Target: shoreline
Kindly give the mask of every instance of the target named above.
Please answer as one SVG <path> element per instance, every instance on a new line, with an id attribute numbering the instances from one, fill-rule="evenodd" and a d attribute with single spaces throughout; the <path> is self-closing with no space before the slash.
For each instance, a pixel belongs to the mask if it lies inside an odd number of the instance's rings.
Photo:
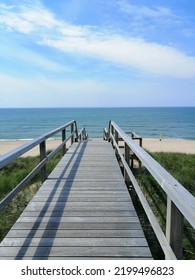
<path id="1" fill-rule="evenodd" d="M 195 154 L 195 140 L 175 139 L 163 139 L 160 141 L 159 139 L 143 138 L 142 143 L 143 148 L 150 152 L 169 152 L 178 153 Z M 13 150 L 29 142 L 29 140 L 0 140 L 0 157 Z M 47 151 L 55 149 L 61 142 L 61 139 L 49 139 L 46 143 L 46 145 Z M 21 156 L 24 157 L 31 156 L 35 156 L 39 155 L 39 144 L 38 146 L 32 149 L 28 152 Z M 67 146 L 68 148 L 70 145 L 70 141 L 68 141 Z"/>

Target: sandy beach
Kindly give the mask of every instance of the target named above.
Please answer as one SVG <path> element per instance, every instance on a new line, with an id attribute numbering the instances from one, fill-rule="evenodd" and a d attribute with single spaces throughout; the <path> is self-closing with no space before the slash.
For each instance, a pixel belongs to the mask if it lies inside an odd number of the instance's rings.
<path id="1" fill-rule="evenodd" d="M 17 141 L 0 141 L 0 156 L 1 156 L 23 145 L 29 142 L 24 140 L 19 140 Z M 46 143 L 46 147 L 47 151 L 50 151 L 56 148 L 61 142 L 61 140 L 48 140 Z M 39 145 L 32 149 L 28 152 L 23 155 L 23 157 L 31 156 L 35 156 L 39 155 Z M 70 143 L 67 143 L 67 147 L 70 146 Z"/>
<path id="2" fill-rule="evenodd" d="M 143 141 L 143 148 L 151 152 L 175 152 L 191 154 L 195 154 L 195 141 L 193 140 L 182 140 L 168 139 L 164 139 L 160 141 L 159 139 L 148 139 L 144 138 Z M 2 156 L 7 153 L 17 148 L 22 145 L 26 144 L 29 141 L 22 140 L 18 140 L 20 141 L 0 141 L 0 156 Z M 58 146 L 61 142 L 61 140 L 49 140 L 46 145 L 47 149 L 48 150 L 52 150 Z M 39 146 L 37 146 L 30 151 L 26 153 L 23 155 L 24 157 L 29 156 L 34 156 L 39 155 Z M 70 144 L 71 143 L 67 143 L 67 148 Z"/>
<path id="3" fill-rule="evenodd" d="M 169 139 L 164 139 L 160 141 L 159 139 L 143 139 L 143 148 L 151 152 L 168 152 L 192 154 L 195 154 L 195 141 L 193 140 L 187 140 Z"/>

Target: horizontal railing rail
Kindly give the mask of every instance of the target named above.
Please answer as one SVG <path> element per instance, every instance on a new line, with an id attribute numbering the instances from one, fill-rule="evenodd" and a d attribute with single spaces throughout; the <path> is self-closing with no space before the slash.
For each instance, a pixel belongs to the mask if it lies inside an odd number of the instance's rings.
<path id="1" fill-rule="evenodd" d="M 186 189 L 155 160 L 141 147 L 114 122 L 110 121 L 108 130 L 104 129 L 104 138 L 112 142 L 123 164 L 125 172 L 124 171 L 125 180 L 128 184 L 131 181 L 144 209 L 164 252 L 167 260 L 168 259 L 182 258 L 183 218 L 184 216 L 194 229 L 195 227 L 195 199 L 193 195 L 189 193 Z M 129 165 L 130 157 L 130 151 L 133 152 L 158 183 L 167 195 L 167 208 L 166 231 L 166 237 L 162 230 L 145 197 Z M 124 143 L 124 156 L 118 145 L 118 139 L 119 137 L 123 139 Z"/>
<path id="2" fill-rule="evenodd" d="M 53 130 L 27 143 L 0 157 L 0 169 L 4 167 L 16 159 L 21 156 L 35 147 L 39 145 L 40 157 L 40 163 L 20 182 L 5 198 L 0 201 L 0 211 L 4 209 L 12 199 L 16 196 L 18 192 L 22 190 L 25 185 L 39 172 L 41 172 L 41 181 L 44 182 L 47 177 L 46 167 L 46 163 L 62 148 L 62 155 L 64 155 L 66 151 L 66 144 L 70 139 L 71 145 L 75 142 L 83 140 L 86 140 L 88 136 L 84 127 L 78 134 L 77 124 L 75 120 L 72 120 L 64 125 Z M 47 154 L 46 144 L 46 140 L 59 133 L 63 134 L 62 135 L 62 142 L 54 150 Z M 67 128 L 69 130 L 67 133 Z"/>

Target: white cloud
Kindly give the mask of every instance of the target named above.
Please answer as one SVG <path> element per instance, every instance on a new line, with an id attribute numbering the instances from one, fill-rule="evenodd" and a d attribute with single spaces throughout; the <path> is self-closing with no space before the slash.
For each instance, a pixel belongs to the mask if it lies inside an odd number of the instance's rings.
<path id="1" fill-rule="evenodd" d="M 64 52 L 78 53 L 103 59 L 112 63 L 129 67 L 133 67 L 142 71 L 160 75 L 184 78 L 188 78 L 195 77 L 195 57 L 190 57 L 175 49 L 170 47 L 144 41 L 139 39 L 127 38 L 120 36 L 110 36 L 98 35 L 96 38 L 93 33 L 93 37 L 78 38 L 63 38 L 59 40 L 45 39 L 42 43 L 51 47 L 56 48 Z"/>
<path id="2" fill-rule="evenodd" d="M 169 8 L 158 6 L 151 8 L 147 6 L 141 5 L 133 5 L 128 2 L 125 0 L 120 0 L 116 2 L 119 7 L 120 11 L 126 14 L 132 15 L 133 17 L 140 18 L 145 18 L 143 17 L 157 19 L 161 18 L 178 19 L 178 18 Z"/>
<path id="3" fill-rule="evenodd" d="M 50 12 L 46 9 L 37 1 L 33 1 L 33 3 L 29 2 L 20 4 L 16 7 L 17 6 L 7 6 L 4 4 L 0 12 L 1 17 L 0 18 L 0 23 L 4 25 L 11 30 L 15 30 L 26 34 L 34 32 L 41 31 L 40 28 L 52 29 L 56 26 L 60 26 L 60 21 L 56 20 L 52 13 Z"/>
<path id="4" fill-rule="evenodd" d="M 16 30 L 20 32 L 28 34 L 29 33 L 34 29 L 32 23 L 29 22 L 24 19 L 19 15 L 10 11 L 9 11 L 5 13 L 1 13 L 0 18 L 0 24 L 4 25 L 6 26 L 8 30 L 13 31 L 11 30 Z"/>
<path id="5" fill-rule="evenodd" d="M 96 31 L 92 28 L 70 24 L 56 19 L 54 15 L 45 8 L 41 6 L 39 2 L 36 1 L 31 4 L 17 8 L 10 9 L 2 8 L 0 23 L 11 29 L 33 36 L 36 43 L 55 48 L 65 53 L 77 54 L 89 57 L 93 57 L 113 63 L 119 66 L 132 67 L 142 72 L 156 74 L 166 76 L 182 78 L 188 78 L 195 77 L 195 57 L 191 57 L 172 47 L 155 43 L 148 42 L 142 39 L 133 38 L 109 32 L 101 31 Z M 125 9 L 127 13 L 132 13 L 136 12 L 138 15 L 158 18 L 159 16 L 169 17 L 173 16 L 170 10 L 163 8 L 159 8 L 153 9 L 143 6 L 138 11 L 138 7 L 129 4 L 125 1 L 117 1 L 121 5 L 121 9 Z M 47 62 L 40 58 L 40 64 L 47 65 Z M 49 67 L 55 69 L 56 65 L 51 62 Z M 30 57 L 33 57 L 32 53 Z"/>

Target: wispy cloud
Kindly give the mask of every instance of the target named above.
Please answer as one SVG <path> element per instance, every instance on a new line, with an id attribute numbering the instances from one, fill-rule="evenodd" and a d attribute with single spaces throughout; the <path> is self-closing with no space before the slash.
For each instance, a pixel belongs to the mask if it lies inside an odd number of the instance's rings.
<path id="1" fill-rule="evenodd" d="M 0 12 L 1 17 L 0 18 L 0 24 L 4 25 L 8 30 L 13 31 L 18 31 L 22 33 L 31 34 L 46 31 L 46 34 L 54 35 L 56 30 L 56 35 L 75 36 L 81 36 L 83 33 L 82 28 L 77 26 L 71 25 L 57 19 L 56 19 L 54 15 L 44 7 L 42 5 L 40 2 L 35 0 L 36 1 L 26 3 L 24 0 L 23 4 L 16 6 L 7 6 L 4 4 L 2 4 Z"/>
<path id="2" fill-rule="evenodd" d="M 155 40 L 162 44 L 170 45 L 174 43 L 172 42 L 178 43 L 178 47 L 182 47 L 178 39 L 183 37 L 181 33 L 182 28 L 186 25 L 187 20 L 181 10 L 176 11 L 176 9 L 172 10 L 170 7 L 159 5 L 159 1 L 154 1 L 149 4 L 147 3 L 142 4 L 143 1 L 121 0 L 116 0 L 115 4 L 121 16 L 124 20 L 125 24 L 124 29 L 128 29 L 129 33 L 133 36 L 139 36 L 148 41 L 152 41 L 155 37 Z"/>
<path id="3" fill-rule="evenodd" d="M 172 47 L 155 43 L 148 42 L 143 39 L 132 38 L 128 36 L 117 34 L 113 31 L 97 30 L 89 27 L 70 24 L 64 21 L 56 19 L 54 14 L 46 9 L 37 1 L 33 2 L 32 6 L 32 2 L 14 7 L 7 7 L 4 5 L 1 10 L 0 24 L 3 25 L 11 31 L 16 31 L 33 36 L 37 45 L 41 45 L 56 49 L 65 53 L 78 54 L 83 56 L 97 58 L 121 66 L 135 69 L 145 73 L 174 77 L 185 78 L 195 77 L 195 57 L 191 57 L 180 51 Z M 168 9 L 161 7 L 153 9 L 145 6 L 137 7 L 129 4 L 125 1 L 117 1 L 121 9 L 128 13 L 135 14 L 141 17 L 150 17 L 154 18 L 165 17 L 174 17 L 173 13 Z"/>
<path id="4" fill-rule="evenodd" d="M 129 2 L 125 0 L 120 0 L 116 1 L 116 3 L 118 6 L 121 12 L 128 14 L 138 19 L 149 18 L 157 20 L 164 18 L 164 19 L 175 20 L 179 20 L 179 17 L 172 12 L 169 8 L 160 6 L 149 7 L 145 5 L 134 5 Z"/>
<path id="5" fill-rule="evenodd" d="M 48 39 L 44 39 L 41 43 L 60 50 L 64 52 L 77 53 L 84 55 L 96 57 L 110 62 L 129 67 L 133 67 L 141 71 L 161 75 L 185 78 L 195 77 L 195 57 L 190 57 L 175 49 L 170 47 L 152 43 L 145 42 L 144 40 L 132 38 L 127 38 L 120 36 L 106 36 L 98 34 L 95 39 L 94 34 L 92 38 L 88 37 L 76 38 L 64 38 L 56 40 Z"/>
<path id="6" fill-rule="evenodd" d="M 1 16 L 0 19 L 0 23 L 7 27 L 10 31 L 18 31 L 23 33 L 27 33 L 27 34 L 37 30 L 40 27 L 44 27 L 48 28 L 53 27 L 56 23 L 51 13 L 43 8 L 37 1 L 31 2 L 22 1 L 21 3 L 16 6 L 6 6 L 4 3 L 1 7 L 1 11 L 0 12 Z"/>

